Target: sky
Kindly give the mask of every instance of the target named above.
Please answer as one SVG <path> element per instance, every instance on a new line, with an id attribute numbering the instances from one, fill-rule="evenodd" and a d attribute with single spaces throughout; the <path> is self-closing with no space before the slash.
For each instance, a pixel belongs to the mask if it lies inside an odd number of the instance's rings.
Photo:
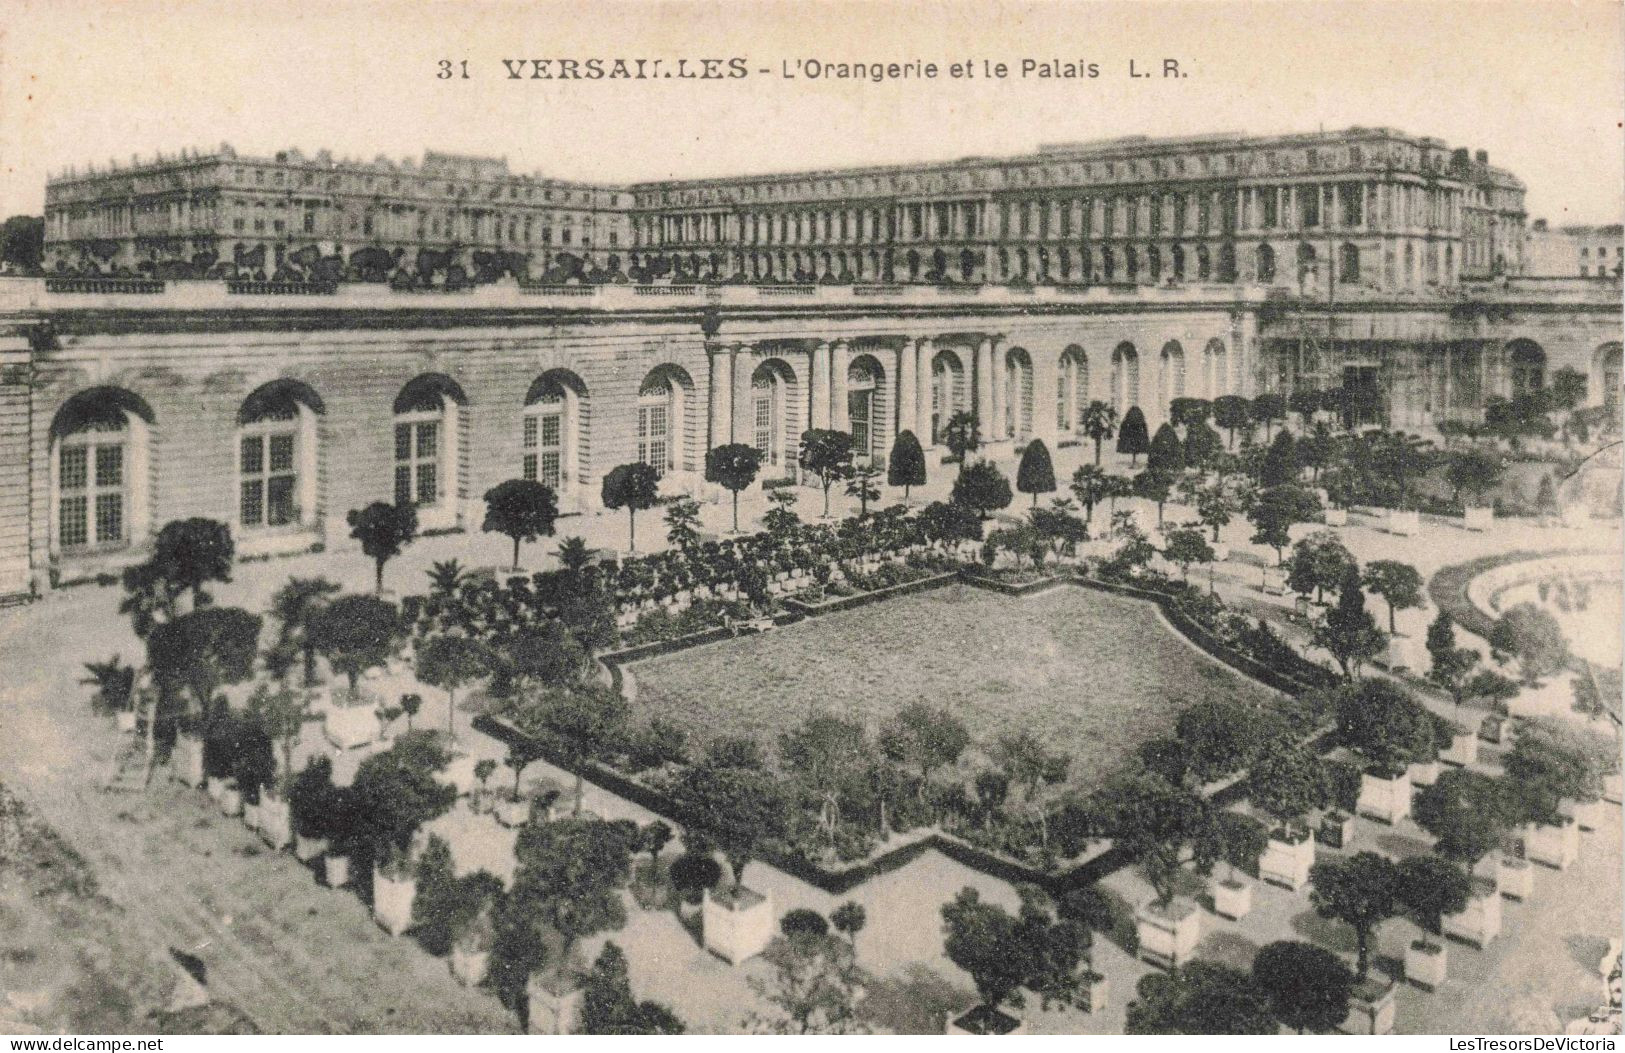
<path id="1" fill-rule="evenodd" d="M 1256 134 L 1381 125 L 1487 152 L 1528 184 L 1528 214 L 1561 223 L 1620 222 L 1625 210 L 1625 60 L 1619 2 L 1426 3 L 1419 0 L 1141 3 L 621 2 L 276 0 L 273 4 L 222 0 L 7 0 L 0 8 L 0 215 L 40 211 L 47 171 L 231 142 L 240 153 L 266 154 L 290 147 L 366 158 L 420 156 L 425 149 L 507 157 L 513 169 L 585 181 L 621 182 L 1015 154 L 1047 142 L 1242 131 Z M 661 58 L 663 62 L 740 58 L 750 75 L 740 79 L 544 80 L 508 78 L 503 59 Z M 831 63 L 928 61 L 938 64 L 937 79 L 876 82 L 781 76 L 799 60 Z M 1097 64 L 1096 79 L 1046 79 L 1020 75 L 1022 61 Z M 1129 77 L 1129 66 L 1158 73 L 1170 57 L 1184 76 Z M 984 62 L 1008 64 L 1008 77 L 989 77 Z M 951 77 L 953 63 L 970 63 L 976 77 Z M 451 62 L 452 78 L 436 77 L 441 60 Z"/>

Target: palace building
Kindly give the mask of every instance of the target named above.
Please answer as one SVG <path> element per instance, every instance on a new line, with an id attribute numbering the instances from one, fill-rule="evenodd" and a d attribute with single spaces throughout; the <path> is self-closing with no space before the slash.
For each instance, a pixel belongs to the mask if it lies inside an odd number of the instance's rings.
<path id="1" fill-rule="evenodd" d="M 187 156 L 164 173 L 196 180 L 148 212 L 95 205 L 89 181 L 76 219 L 54 181 L 47 222 L 51 259 L 78 258 L 92 211 L 126 259 L 155 251 L 158 215 L 180 215 L 164 238 L 213 238 L 222 257 L 236 258 L 235 204 L 196 205 L 213 186 L 221 203 L 265 179 L 283 230 L 241 231 L 271 246 L 308 205 L 323 252 L 466 247 L 432 217 L 480 199 L 485 245 L 524 244 L 524 217 L 555 224 L 530 261 L 558 273 L 547 253 L 581 248 L 582 217 L 592 218 L 592 253 L 625 250 L 620 280 L 394 286 L 384 281 L 267 281 L 247 276 L 109 278 L 103 268 L 51 267 L 44 278 L 0 278 L 0 597 L 33 595 L 137 561 L 163 522 L 199 515 L 231 523 L 242 556 L 349 546 L 345 512 L 377 500 L 415 503 L 424 530 L 478 530 L 484 491 L 511 477 L 553 486 L 565 511 L 597 509 L 601 477 L 618 464 L 643 461 L 663 473 L 662 490 L 722 499 L 701 477 L 708 448 L 741 441 L 763 450 L 765 479 L 793 476 L 799 436 L 809 427 L 849 430 L 863 454 L 881 458 L 907 429 L 940 461 L 942 425 L 956 409 L 975 411 L 992 456 L 1008 456 L 1033 437 L 1058 450 L 1083 442 L 1081 414 L 1092 399 L 1163 422 L 1174 399 L 1314 388 L 1366 389 L 1381 424 L 1427 434 L 1444 421 L 1477 418 L 1488 399 L 1540 388 L 1563 366 L 1587 376 L 1591 403 L 1615 403 L 1621 389 L 1619 278 L 1522 278 L 1522 187 L 1514 177 L 1435 141 L 1361 129 L 1294 137 L 1139 140 L 1050 148 L 1025 158 L 594 189 L 506 176 L 499 163 L 431 156 L 415 168 Z M 123 170 L 132 192 L 160 193 Z M 379 225 L 397 203 L 403 227 Z M 290 259 L 307 243 L 280 242 Z M 557 236 L 567 215 L 577 236 Z"/>

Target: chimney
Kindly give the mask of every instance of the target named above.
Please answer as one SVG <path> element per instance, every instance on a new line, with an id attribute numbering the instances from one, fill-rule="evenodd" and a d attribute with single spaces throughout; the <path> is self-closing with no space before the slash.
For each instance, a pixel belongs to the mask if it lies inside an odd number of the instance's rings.
<path id="1" fill-rule="evenodd" d="M 1489 161 L 1487 150 L 1481 150 L 1476 151 L 1475 158 L 1478 164 L 1483 165 L 1487 165 Z"/>

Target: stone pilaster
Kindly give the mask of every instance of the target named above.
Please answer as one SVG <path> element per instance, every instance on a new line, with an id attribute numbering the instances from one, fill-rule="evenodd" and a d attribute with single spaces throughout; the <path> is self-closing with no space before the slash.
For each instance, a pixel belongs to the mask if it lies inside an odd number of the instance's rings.
<path id="1" fill-rule="evenodd" d="M 848 343 L 843 340 L 834 343 L 829 367 L 831 396 L 830 401 L 830 426 L 832 430 L 846 432 L 850 431 L 848 396 L 848 368 L 850 360 L 850 351 Z M 871 420 L 871 428 L 875 424 Z"/>
<path id="2" fill-rule="evenodd" d="M 809 427 L 813 429 L 830 429 L 830 344 L 820 341 L 810 353 L 810 379 L 809 383 L 810 403 Z"/>
<path id="3" fill-rule="evenodd" d="M 732 350 L 730 346 L 722 344 L 713 344 L 708 346 L 710 370 L 709 417 L 708 450 L 732 442 L 734 409 Z"/>

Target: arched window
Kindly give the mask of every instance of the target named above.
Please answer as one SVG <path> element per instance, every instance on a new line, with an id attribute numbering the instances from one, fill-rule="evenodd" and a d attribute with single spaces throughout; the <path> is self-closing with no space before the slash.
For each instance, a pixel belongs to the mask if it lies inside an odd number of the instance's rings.
<path id="1" fill-rule="evenodd" d="M 1001 422 L 1001 437 L 1023 437 L 1031 434 L 1033 417 L 1033 372 L 1031 360 L 1023 348 L 1012 348 L 1006 356 L 1004 381 L 1005 387 L 1005 420 Z"/>
<path id="2" fill-rule="evenodd" d="M 147 527 L 146 488 L 148 434 L 151 412 L 139 398 L 121 389 L 102 388 L 79 393 L 62 406 L 51 425 L 54 528 L 51 548 L 64 555 L 119 548 L 144 535 Z"/>
<path id="3" fill-rule="evenodd" d="M 1261 243 L 1256 250 L 1256 269 L 1257 281 L 1264 284 L 1273 283 L 1277 274 L 1275 253 L 1273 247 L 1267 243 Z"/>
<path id="4" fill-rule="evenodd" d="M 866 355 L 853 359 L 847 369 L 847 402 L 849 427 L 855 455 L 861 458 L 874 455 L 880 449 L 877 393 L 881 374 L 878 362 L 871 356 Z"/>
<path id="5" fill-rule="evenodd" d="M 1128 409 L 1139 404 L 1139 371 L 1137 351 L 1132 343 L 1124 341 L 1115 349 L 1112 358 L 1112 393 L 1115 409 L 1121 417 Z"/>
<path id="6" fill-rule="evenodd" d="M 581 397 L 585 389 L 574 375 L 560 369 L 543 374 L 531 385 L 522 414 L 521 457 L 521 478 L 548 486 L 560 497 L 572 494 L 577 473 L 576 464 L 577 433 L 579 426 Z"/>
<path id="7" fill-rule="evenodd" d="M 639 392 L 637 414 L 637 460 L 649 465 L 663 474 L 677 466 L 676 418 L 680 410 L 675 384 L 668 376 L 653 374 L 643 382 Z"/>
<path id="8" fill-rule="evenodd" d="M 425 520 L 454 517 L 459 434 L 459 407 L 465 400 L 457 384 L 443 375 L 431 374 L 417 377 L 403 388 L 393 405 L 394 441 L 394 500 L 397 505 L 414 505 L 419 509 L 420 525 L 446 525 Z"/>
<path id="9" fill-rule="evenodd" d="M 1169 341 L 1163 347 L 1160 354 L 1161 375 L 1160 381 L 1162 409 L 1167 412 L 1173 400 L 1184 396 L 1185 380 L 1185 360 L 1182 347 L 1177 341 Z"/>
<path id="10" fill-rule="evenodd" d="M 1205 350 L 1205 356 L 1207 360 L 1208 382 L 1208 398 L 1217 398 L 1229 393 L 1230 381 L 1227 354 L 1224 343 L 1216 338 L 1209 341 Z"/>
<path id="11" fill-rule="evenodd" d="M 1059 360 L 1057 394 L 1057 428 L 1063 432 L 1073 431 L 1077 426 L 1088 391 L 1088 374 L 1087 357 L 1080 347 L 1072 345 L 1065 350 Z"/>
<path id="12" fill-rule="evenodd" d="M 1340 247 L 1339 280 L 1348 283 L 1357 283 L 1360 279 L 1360 256 L 1358 247 L 1350 243 L 1345 243 Z"/>
<path id="13" fill-rule="evenodd" d="M 752 443 L 762 455 L 762 464 L 774 467 L 786 467 L 794 460 L 786 445 L 786 436 L 793 433 L 792 422 L 787 420 L 792 403 L 792 374 L 782 361 L 770 360 L 759 365 L 753 373 L 751 384 L 752 423 Z"/>
<path id="14" fill-rule="evenodd" d="M 294 381 L 276 381 L 260 387 L 244 401 L 239 414 L 239 480 L 238 523 L 247 530 L 297 527 L 314 521 L 317 497 L 317 416 L 324 411 L 320 400 L 309 387 Z"/>

